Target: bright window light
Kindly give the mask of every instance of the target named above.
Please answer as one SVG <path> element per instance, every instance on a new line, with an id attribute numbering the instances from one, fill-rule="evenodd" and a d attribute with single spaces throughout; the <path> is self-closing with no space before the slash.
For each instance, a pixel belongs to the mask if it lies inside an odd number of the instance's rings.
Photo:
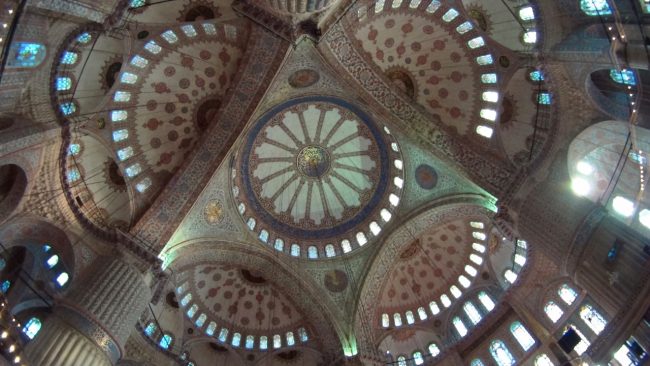
<path id="1" fill-rule="evenodd" d="M 639 222 L 644 226 L 649 229 L 650 229 L 650 210 L 646 209 L 643 209 L 639 214 Z"/>
<path id="2" fill-rule="evenodd" d="M 519 10 L 519 16 L 521 20 L 526 21 L 534 20 L 535 18 L 534 11 L 532 7 L 533 6 L 525 6 Z"/>
<path id="3" fill-rule="evenodd" d="M 591 186 L 589 182 L 586 180 L 582 178 L 578 177 L 572 179 L 571 186 L 574 193 L 579 196 L 585 196 L 589 194 L 591 190 Z"/>
<path id="4" fill-rule="evenodd" d="M 633 215 L 635 206 L 633 202 L 621 196 L 618 196 L 613 199 L 612 204 L 613 209 L 620 215 L 625 217 L 629 217 Z"/>
<path id="5" fill-rule="evenodd" d="M 587 176 L 592 174 L 594 170 L 594 167 L 590 164 L 584 161 L 580 161 L 576 164 L 576 168 L 579 173 Z"/>
<path id="6" fill-rule="evenodd" d="M 493 129 L 489 127 L 481 125 L 480 125 L 476 127 L 476 133 L 486 138 L 491 138 L 493 134 Z"/>

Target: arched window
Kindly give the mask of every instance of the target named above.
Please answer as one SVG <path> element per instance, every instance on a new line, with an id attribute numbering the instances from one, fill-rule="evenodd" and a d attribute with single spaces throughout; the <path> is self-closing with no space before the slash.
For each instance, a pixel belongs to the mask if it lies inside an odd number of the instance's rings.
<path id="1" fill-rule="evenodd" d="M 484 233 L 480 232 L 473 232 L 472 235 L 475 239 L 480 240 L 484 240 L 486 239 L 486 235 Z M 494 119 L 496 119 L 496 115 L 494 115 Z"/>
<path id="2" fill-rule="evenodd" d="M 213 336 L 216 329 L 217 325 L 214 321 L 211 321 L 205 331 L 205 333 L 209 336 Z"/>
<path id="3" fill-rule="evenodd" d="M 301 342 L 307 342 L 309 338 L 306 330 L 304 330 L 306 329 L 301 327 L 301 328 L 298 329 L 298 334 Z"/>
<path id="4" fill-rule="evenodd" d="M 435 301 L 431 301 L 429 305 L 430 310 L 433 315 L 435 315 L 439 313 L 440 312 L 440 308 L 439 307 Z"/>
<path id="5" fill-rule="evenodd" d="M 0 286 L 0 291 L 5 294 L 7 293 L 11 286 L 11 281 L 9 280 L 4 280 Z"/>
<path id="6" fill-rule="evenodd" d="M 347 253 L 351 251 L 351 244 L 349 240 L 345 239 L 341 242 L 341 246 L 344 253 Z"/>
<path id="7" fill-rule="evenodd" d="M 481 321 L 482 317 L 477 309 L 471 301 L 469 301 L 465 303 L 463 307 L 464 311 L 474 325 L 478 324 Z"/>
<path id="8" fill-rule="evenodd" d="M 580 7 L 583 12 L 588 15 L 591 16 L 612 15 L 612 11 L 607 1 L 608 0 L 580 0 Z"/>
<path id="9" fill-rule="evenodd" d="M 277 349 L 281 347 L 281 336 L 277 334 L 273 336 L 273 346 L 276 350 Z"/>
<path id="10" fill-rule="evenodd" d="M 144 332 L 148 337 L 152 337 L 156 331 L 157 327 L 155 323 L 153 322 L 149 322 L 146 327 L 144 331 Z"/>
<path id="11" fill-rule="evenodd" d="M 555 366 L 548 356 L 545 354 L 541 354 L 536 357 L 534 362 L 534 366 Z"/>
<path id="12" fill-rule="evenodd" d="M 432 343 L 428 345 L 428 351 L 431 356 L 434 357 L 440 354 L 440 350 L 436 343 Z"/>
<path id="13" fill-rule="evenodd" d="M 506 269 L 503 275 L 505 279 L 509 284 L 513 284 L 516 280 L 518 276 L 517 275 L 517 274 L 510 269 Z"/>
<path id="14" fill-rule="evenodd" d="M 470 366 L 484 366 L 483 362 L 479 359 L 475 359 L 471 362 Z"/>
<path id="15" fill-rule="evenodd" d="M 415 351 L 413 354 L 413 359 L 416 365 L 420 365 L 424 363 L 424 360 L 421 352 L 419 351 Z"/>
<path id="16" fill-rule="evenodd" d="M 394 321 L 394 325 L 397 327 L 401 326 L 402 325 L 402 321 L 401 316 L 399 313 L 394 313 L 393 317 Z"/>
<path id="17" fill-rule="evenodd" d="M 268 231 L 263 229 L 263 230 L 260 231 L 259 238 L 261 241 L 265 243 L 269 241 L 268 240 L 269 235 Z"/>
<path id="18" fill-rule="evenodd" d="M 225 343 L 227 339 L 228 335 L 229 332 L 227 328 L 222 328 L 220 331 L 218 339 L 222 342 Z"/>
<path id="19" fill-rule="evenodd" d="M 464 275 L 460 275 L 458 279 L 459 283 L 465 288 L 469 288 L 469 287 L 471 284 L 470 280 L 465 276 Z"/>
<path id="20" fill-rule="evenodd" d="M 66 51 L 62 55 L 61 59 L 61 63 L 63 64 L 70 65 L 75 64 L 78 58 L 78 54 L 74 52 Z"/>
<path id="21" fill-rule="evenodd" d="M 207 315 L 204 313 L 202 313 L 197 319 L 195 323 L 195 325 L 199 328 L 201 328 L 204 324 L 207 319 Z"/>
<path id="22" fill-rule="evenodd" d="M 406 316 L 406 320 L 408 324 L 413 324 L 415 320 L 413 312 L 411 310 L 407 310 L 405 314 Z"/>
<path id="23" fill-rule="evenodd" d="M 278 239 L 275 240 L 274 248 L 279 251 L 283 251 L 284 247 L 284 242 L 283 240 L 278 238 Z"/>
<path id="24" fill-rule="evenodd" d="M 563 314 L 563 310 L 554 302 L 553 301 L 549 301 L 544 307 L 544 311 L 550 320 L 554 323 L 555 323 L 561 318 Z"/>
<path id="25" fill-rule="evenodd" d="M 300 246 L 297 244 L 292 244 L 291 247 L 291 256 L 298 257 L 300 256 Z"/>
<path id="26" fill-rule="evenodd" d="M 579 313 L 582 320 L 593 330 L 596 335 L 600 334 L 606 326 L 607 322 L 600 313 L 593 309 L 591 305 L 586 304 L 580 308 L 580 312 Z"/>
<path id="27" fill-rule="evenodd" d="M 471 255 L 470 253 L 469 259 L 477 265 L 479 265 L 480 266 L 482 264 L 483 260 L 481 257 L 476 254 L 472 253 Z"/>
<path id="28" fill-rule="evenodd" d="M 444 307 L 447 308 L 450 306 L 451 306 L 451 301 L 449 297 L 445 294 L 443 294 L 442 296 L 441 294 L 440 300 Z"/>
<path id="29" fill-rule="evenodd" d="M 616 69 L 610 69 L 610 76 L 613 81 L 617 83 L 634 86 L 636 83 L 636 77 L 634 71 L 626 69 L 620 71 Z"/>
<path id="30" fill-rule="evenodd" d="M 477 271 L 474 267 L 470 265 L 466 265 L 465 268 L 465 270 L 470 276 L 475 277 L 477 275 Z"/>
<path id="31" fill-rule="evenodd" d="M 460 337 L 464 337 L 467 333 L 467 329 L 465 325 L 462 320 L 458 317 L 454 317 L 452 321 L 453 324 L 457 332 Z"/>
<path id="32" fill-rule="evenodd" d="M 33 68 L 39 66 L 45 58 L 46 54 L 46 47 L 43 45 L 38 43 L 22 42 L 14 42 L 11 46 L 9 52 L 9 58 L 7 64 L 8 67 L 13 68 Z"/>
<path id="33" fill-rule="evenodd" d="M 58 264 L 59 260 L 59 256 L 55 254 L 56 255 L 53 255 L 47 259 L 46 264 L 49 270 L 53 268 Z"/>
<path id="34" fill-rule="evenodd" d="M 407 366 L 407 364 L 405 356 L 398 356 L 397 360 L 398 362 L 398 366 Z"/>
<path id="35" fill-rule="evenodd" d="M 67 283 L 69 279 L 69 276 L 67 272 L 61 272 L 56 278 L 55 280 L 57 283 L 59 287 L 64 287 Z"/>
<path id="36" fill-rule="evenodd" d="M 515 360 L 514 358 L 504 343 L 500 340 L 496 340 L 491 343 L 490 348 L 490 352 L 492 356 L 496 362 L 498 366 L 511 366 L 515 364 Z"/>
<path id="37" fill-rule="evenodd" d="M 288 346 L 292 346 L 295 344 L 295 340 L 293 332 L 287 332 L 286 335 L 287 344 Z"/>
<path id="38" fill-rule="evenodd" d="M 37 317 L 33 317 L 28 320 L 28 321 L 23 328 L 22 331 L 29 339 L 34 339 L 34 338 L 40 330 L 42 325 L 40 319 L 36 318 Z"/>
<path id="39" fill-rule="evenodd" d="M 263 350 L 266 350 L 268 347 L 268 340 L 267 336 L 260 336 L 259 344 L 259 348 Z"/>
<path id="40" fill-rule="evenodd" d="M 67 77 L 57 77 L 56 79 L 55 86 L 57 91 L 63 91 L 70 90 L 71 86 L 72 86 L 72 82 L 71 78 Z"/>
<path id="41" fill-rule="evenodd" d="M 193 304 L 188 310 L 187 312 L 187 316 L 190 318 L 194 318 L 193 317 L 196 313 L 198 309 L 198 305 L 197 304 Z"/>
<path id="42" fill-rule="evenodd" d="M 424 320 L 428 318 L 428 316 L 424 308 L 425 307 L 419 307 L 418 310 L 418 315 L 420 319 L 420 320 Z"/>
<path id="43" fill-rule="evenodd" d="M 325 247 L 325 253 L 327 257 L 332 257 L 336 256 L 336 254 L 334 246 L 331 244 L 327 244 Z"/>
<path id="44" fill-rule="evenodd" d="M 389 315 L 385 313 L 383 314 L 382 315 L 382 327 L 387 328 L 391 325 L 390 324 Z"/>
<path id="45" fill-rule="evenodd" d="M 478 298 L 481 303 L 488 312 L 494 309 L 495 305 L 493 301 L 489 295 L 485 291 L 481 291 L 478 296 Z"/>
<path id="46" fill-rule="evenodd" d="M 249 335 L 246 337 L 245 344 L 245 348 L 250 349 L 252 349 L 254 346 L 254 337 L 253 335 Z"/>
<path id="47" fill-rule="evenodd" d="M 159 342 L 159 345 L 162 349 L 167 350 L 170 348 L 173 341 L 173 339 L 171 335 L 166 333 L 164 333 Z"/>
<path id="48" fill-rule="evenodd" d="M 311 246 L 309 247 L 308 248 L 308 258 L 313 259 L 319 258 L 318 257 L 318 251 L 316 247 L 315 246 Z"/>
<path id="49" fill-rule="evenodd" d="M 570 305 L 574 302 L 577 297 L 577 294 L 575 290 L 567 285 L 568 284 L 562 284 L 558 290 L 558 294 L 563 301 L 568 305 Z"/>
<path id="50" fill-rule="evenodd" d="M 528 351 L 535 343 L 534 339 L 523 325 L 518 321 L 511 323 L 510 330 L 514 337 L 521 346 L 524 351 Z"/>
<path id="51" fill-rule="evenodd" d="M 181 303 L 180 303 L 182 307 L 184 307 L 188 305 L 188 304 L 192 299 L 192 295 L 191 293 L 187 293 L 181 300 Z"/>
<path id="52" fill-rule="evenodd" d="M 241 334 L 239 333 L 234 333 L 231 341 L 231 345 L 234 347 L 239 347 L 241 343 Z"/>
<path id="53" fill-rule="evenodd" d="M 453 284 L 450 288 L 450 291 L 452 295 L 456 298 L 460 298 L 462 295 L 462 293 L 458 287 L 454 285 Z"/>

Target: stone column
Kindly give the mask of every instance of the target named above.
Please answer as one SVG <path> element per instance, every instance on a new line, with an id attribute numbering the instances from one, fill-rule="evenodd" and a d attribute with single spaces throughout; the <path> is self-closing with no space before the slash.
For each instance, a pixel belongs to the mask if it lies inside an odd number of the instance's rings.
<path id="1" fill-rule="evenodd" d="M 88 365 L 99 366 L 115 364 L 122 356 L 124 346 L 133 328 L 151 296 L 150 290 L 145 281 L 143 276 L 136 268 L 120 259 L 103 257 L 96 260 L 81 278 L 73 279 L 73 287 L 69 295 L 56 306 L 52 315 L 44 323 L 40 334 L 26 346 L 26 355 L 31 364 L 42 366 L 61 366 Z"/>

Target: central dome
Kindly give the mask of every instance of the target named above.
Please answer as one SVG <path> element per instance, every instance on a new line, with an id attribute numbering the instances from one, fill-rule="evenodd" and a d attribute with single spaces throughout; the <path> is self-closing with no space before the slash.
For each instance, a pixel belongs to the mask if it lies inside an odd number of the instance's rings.
<path id="1" fill-rule="evenodd" d="M 311 257 L 328 256 L 350 251 L 355 241 L 364 246 L 369 237 L 379 235 L 377 230 L 367 233 L 370 226 L 379 228 L 390 219 L 392 211 L 399 201 L 400 188 L 390 182 L 396 175 L 401 183 L 401 165 L 396 142 L 387 143 L 386 139 L 392 139 L 385 128 L 383 132 L 363 110 L 345 101 L 332 97 L 304 97 L 285 102 L 271 109 L 254 124 L 239 153 L 237 167 L 233 170 L 235 194 L 240 203 L 239 209 L 250 229 L 258 233 L 261 240 L 274 245 L 277 250 L 285 251 L 285 241 L 291 254 L 303 252 L 299 249 L 306 245 L 306 252 L 312 251 Z M 388 202 L 390 195 L 394 204 Z M 391 164 L 391 160 L 399 161 Z"/>
<path id="2" fill-rule="evenodd" d="M 330 158 L 327 150 L 319 146 L 305 146 L 299 153 L 296 160 L 296 164 L 299 171 L 305 176 L 313 178 L 320 178 L 330 169 Z"/>

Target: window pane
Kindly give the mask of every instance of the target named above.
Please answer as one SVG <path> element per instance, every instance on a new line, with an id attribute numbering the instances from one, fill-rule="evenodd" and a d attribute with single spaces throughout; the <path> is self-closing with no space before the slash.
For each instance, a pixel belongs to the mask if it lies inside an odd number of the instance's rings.
<path id="1" fill-rule="evenodd" d="M 34 339 L 34 338 L 40 330 L 41 328 L 41 322 L 38 318 L 34 317 L 32 317 L 25 325 L 22 330 L 23 333 L 30 339 Z"/>
<path id="2" fill-rule="evenodd" d="M 440 349 L 439 348 L 435 343 L 431 343 L 428 347 L 429 354 L 434 357 L 438 355 L 440 353 Z"/>
<path id="3" fill-rule="evenodd" d="M 545 305 L 544 310 L 546 314 L 553 323 L 555 323 L 561 318 L 563 314 L 563 310 L 556 304 L 552 301 L 550 301 Z"/>
<path id="4" fill-rule="evenodd" d="M 585 323 L 597 334 L 601 333 L 605 327 L 607 323 L 600 313 L 599 313 L 589 305 L 583 305 L 580 310 L 580 316 Z"/>
<path id="5" fill-rule="evenodd" d="M 464 337 L 467 333 L 467 328 L 459 317 L 454 317 L 452 321 L 453 324 L 458 334 L 462 337 Z"/>
<path id="6" fill-rule="evenodd" d="M 475 325 L 479 323 L 481 321 L 482 317 L 477 309 L 472 302 L 468 302 L 464 304 L 463 308 L 466 314 L 472 322 Z"/>
<path id="7" fill-rule="evenodd" d="M 420 365 L 424 363 L 424 360 L 422 356 L 422 353 L 418 351 L 417 351 L 413 353 L 413 359 L 416 365 Z"/>
<path id="8" fill-rule="evenodd" d="M 494 309 L 495 305 L 493 301 L 489 295 L 485 292 L 480 292 L 478 296 L 479 300 L 488 312 Z"/>
<path id="9" fill-rule="evenodd" d="M 514 337 L 521 346 L 524 351 L 528 350 L 535 344 L 535 340 L 533 338 L 530 334 L 521 323 L 517 321 L 511 324 L 510 330 Z"/>
<path id="10" fill-rule="evenodd" d="M 402 325 L 402 321 L 401 316 L 399 313 L 395 313 L 393 316 L 394 320 L 394 324 L 397 328 L 398 327 Z"/>
<path id="11" fill-rule="evenodd" d="M 161 339 L 159 343 L 159 346 L 164 349 L 166 350 L 170 348 L 171 344 L 173 339 L 172 339 L 171 335 L 167 334 L 164 334 Z"/>
<path id="12" fill-rule="evenodd" d="M 513 270 L 507 269 L 504 273 L 504 278 L 505 278 L 507 282 L 511 284 L 515 282 L 517 278 L 517 274 L 512 271 Z"/>
<path id="13" fill-rule="evenodd" d="M 546 354 L 542 354 L 538 356 L 537 357 L 535 360 L 534 366 L 554 366 L 553 362 L 550 359 Z"/>
<path id="14" fill-rule="evenodd" d="M 570 305 L 574 302 L 577 297 L 577 294 L 575 290 L 567 285 L 568 284 L 563 284 L 558 291 L 559 295 L 566 304 Z"/>
<path id="15" fill-rule="evenodd" d="M 511 366 L 515 364 L 514 358 L 504 343 L 500 339 L 492 342 L 490 346 L 490 352 L 492 356 L 496 362 L 499 366 Z"/>

